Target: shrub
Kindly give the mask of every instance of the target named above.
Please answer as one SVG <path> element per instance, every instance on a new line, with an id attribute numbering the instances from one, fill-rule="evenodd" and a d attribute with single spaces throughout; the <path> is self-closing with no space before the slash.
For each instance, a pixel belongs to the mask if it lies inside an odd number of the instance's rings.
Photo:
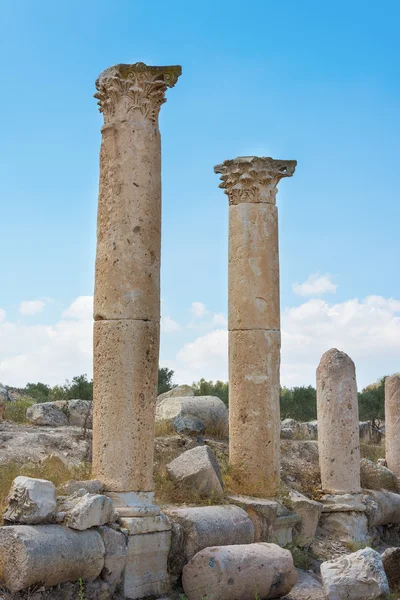
<path id="1" fill-rule="evenodd" d="M 24 423 L 27 421 L 26 416 L 27 409 L 34 404 L 34 401 L 28 398 L 20 398 L 14 402 L 8 403 L 7 402 L 5 414 L 5 419 L 17 423 Z"/>

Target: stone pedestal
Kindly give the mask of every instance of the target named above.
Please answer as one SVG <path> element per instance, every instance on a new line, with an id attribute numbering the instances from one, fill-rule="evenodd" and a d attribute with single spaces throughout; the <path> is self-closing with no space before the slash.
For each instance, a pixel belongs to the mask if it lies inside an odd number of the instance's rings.
<path id="1" fill-rule="evenodd" d="M 400 477 L 400 375 L 393 375 L 385 379 L 385 414 L 386 436 L 386 457 L 387 467 L 394 472 L 397 477 Z"/>
<path id="2" fill-rule="evenodd" d="M 335 535 L 339 538 L 359 542 L 365 542 L 367 538 L 367 519 L 364 513 L 366 508 L 362 501 L 360 477 L 360 442 L 357 388 L 355 366 L 349 355 L 336 349 L 331 349 L 323 355 L 317 370 L 317 400 L 319 457 L 323 495 L 320 501 L 322 503 L 321 528 L 330 535 Z"/>
<path id="3" fill-rule="evenodd" d="M 282 161 L 264 157 L 238 157 L 215 167 L 215 172 L 221 174 L 221 185 L 229 199 L 229 261 L 228 284 L 229 372 L 230 396 L 230 463 L 246 472 L 249 493 L 262 490 L 266 495 L 274 495 L 279 484 L 280 456 L 279 368 L 280 364 L 280 316 L 278 218 L 276 203 L 277 185 L 281 178 L 293 176 L 297 161 Z"/>
<path id="4" fill-rule="evenodd" d="M 94 305 L 94 407 L 93 430 L 93 473 L 102 483 L 129 532 L 128 556 L 125 571 L 125 598 L 136 598 L 161 595 L 167 591 L 167 559 L 170 537 L 168 520 L 161 517 L 159 508 L 153 504 L 153 463 L 155 411 L 157 392 L 160 319 L 161 174 L 161 144 L 157 118 L 168 87 L 173 87 L 181 73 L 181 66 L 152 67 L 138 63 L 130 65 L 119 64 L 104 71 L 96 82 L 100 110 L 104 116 L 100 162 L 100 177 Z"/>

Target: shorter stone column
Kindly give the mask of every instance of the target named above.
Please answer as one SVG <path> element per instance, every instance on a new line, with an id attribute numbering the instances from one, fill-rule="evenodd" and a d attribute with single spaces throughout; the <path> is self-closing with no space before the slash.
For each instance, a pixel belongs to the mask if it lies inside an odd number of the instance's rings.
<path id="1" fill-rule="evenodd" d="M 385 415 L 386 437 L 386 460 L 388 468 L 395 473 L 396 477 L 400 477 L 400 375 L 396 374 L 386 378 L 385 383 Z"/>
<path id="2" fill-rule="evenodd" d="M 317 370 L 317 403 L 319 459 L 321 474 L 323 514 L 322 519 L 323 527 L 331 535 L 357 541 L 365 541 L 367 537 L 367 520 L 364 514 L 365 508 L 362 499 L 360 476 L 360 453 L 358 399 L 355 366 L 349 355 L 336 349 L 331 349 L 323 355 Z"/>

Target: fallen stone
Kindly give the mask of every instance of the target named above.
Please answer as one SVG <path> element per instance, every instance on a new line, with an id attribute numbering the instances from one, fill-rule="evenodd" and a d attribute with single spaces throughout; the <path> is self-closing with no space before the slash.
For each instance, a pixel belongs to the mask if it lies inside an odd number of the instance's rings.
<path id="1" fill-rule="evenodd" d="M 322 504 L 310 499 L 296 491 L 292 490 L 290 492 L 290 498 L 293 505 L 293 511 L 301 517 L 301 523 L 299 529 L 299 534 L 296 542 L 301 547 L 306 547 L 310 545 L 314 539 L 321 514 L 322 510 Z"/>
<path id="2" fill-rule="evenodd" d="M 207 446 L 199 446 L 183 453 L 166 466 L 169 477 L 174 482 L 192 490 L 202 496 L 222 496 L 223 492 L 222 480 L 219 465 L 211 449 Z"/>
<path id="3" fill-rule="evenodd" d="M 27 420 L 34 425 L 55 427 L 59 427 L 68 425 L 68 419 L 65 413 L 53 403 L 49 402 L 43 403 L 35 404 L 28 408 L 26 414 Z"/>
<path id="4" fill-rule="evenodd" d="M 294 437 L 293 429 L 292 429 L 288 427 L 286 428 L 281 428 L 280 434 L 280 438 L 283 439 L 293 439 Z"/>
<path id="5" fill-rule="evenodd" d="M 375 463 L 367 459 L 363 458 L 360 462 L 361 478 L 361 484 L 362 488 L 370 490 L 387 490 L 397 492 L 398 490 L 398 481 L 396 475 L 386 467 Z"/>
<path id="6" fill-rule="evenodd" d="M 194 396 L 194 391 L 192 387 L 188 385 L 181 385 L 161 394 L 157 398 L 157 403 L 169 398 L 183 397 L 187 397 Z"/>
<path id="7" fill-rule="evenodd" d="M 383 565 L 388 581 L 390 592 L 393 593 L 400 592 L 400 547 L 394 548 L 388 548 L 382 555 L 382 559 Z"/>
<path id="8" fill-rule="evenodd" d="M 167 569 L 168 555 L 171 542 L 171 533 L 169 529 L 148 534 L 128 535 L 128 553 L 126 565 L 124 573 L 124 580 L 123 589 L 125 598 L 139 599 L 151 596 L 159 598 L 167 593 L 170 586 L 170 582 Z"/>
<path id="9" fill-rule="evenodd" d="M 104 545 L 99 533 L 95 530 L 79 532 L 57 525 L 18 525 L 0 527 L 0 552 L 1 578 L 6 587 L 13 593 L 23 590 L 32 585 L 39 583 L 43 586 L 54 586 L 65 581 L 92 580 L 99 576 L 104 566 Z"/>
<path id="10" fill-rule="evenodd" d="M 184 397 L 172 397 L 164 399 L 157 403 L 156 412 L 156 422 L 160 422 L 167 421 L 173 424 L 176 418 L 180 416 L 188 416 L 197 418 L 203 422 L 207 433 L 212 434 L 218 434 L 224 437 L 228 432 L 228 410 L 225 404 L 218 397 L 210 396 L 186 396 Z"/>
<path id="11" fill-rule="evenodd" d="M 170 520 L 182 526 L 184 533 L 184 554 L 185 562 L 189 561 L 196 553 L 205 548 L 218 545 L 220 546 L 240 544 L 250 544 L 254 542 L 254 526 L 246 512 L 237 506 L 207 506 L 201 507 L 170 509 L 165 509 L 165 513 L 169 516 Z"/>
<path id="12" fill-rule="evenodd" d="M 75 494 L 79 490 L 83 490 L 87 493 L 92 494 L 102 494 L 104 487 L 101 481 L 97 480 L 86 480 L 80 481 L 74 480 L 70 480 L 60 485 L 57 489 L 59 495 L 68 496 Z"/>
<path id="13" fill-rule="evenodd" d="M 314 573 L 298 569 L 298 581 L 289 594 L 283 600 L 325 600 L 322 584 Z"/>
<path id="14" fill-rule="evenodd" d="M 365 548 L 352 554 L 342 556 L 337 559 L 321 563 L 321 573 L 326 600 L 340 600 L 344 599 L 353 600 L 373 600 L 387 597 L 389 594 L 389 587 L 387 579 L 380 554 L 371 548 Z"/>
<path id="15" fill-rule="evenodd" d="M 298 575 L 293 563 L 291 553 L 274 544 L 264 543 L 255 544 L 209 547 L 197 553 L 183 569 L 182 582 L 185 594 L 189 600 L 201 600 L 209 597 L 215 600 L 248 600 L 252 598 L 258 598 L 264 600 L 281 597 L 289 593 L 298 580 Z"/>
<path id="16" fill-rule="evenodd" d="M 368 519 L 368 523 L 370 527 L 393 524 L 400 524 L 400 494 L 384 490 L 377 490 L 375 491 L 370 491 L 364 496 L 364 500 L 366 507 L 366 514 Z"/>
<path id="17" fill-rule="evenodd" d="M 205 426 L 203 421 L 195 417 L 179 415 L 174 421 L 173 426 L 176 432 L 181 434 L 188 435 L 202 435 L 205 431 Z"/>
<path id="18" fill-rule="evenodd" d="M 4 521 L 28 524 L 50 523 L 54 521 L 57 507 L 56 498 L 56 488 L 50 481 L 20 476 L 14 479 L 7 501 L 8 505 L 3 514 Z"/>
<path id="19" fill-rule="evenodd" d="M 229 495 L 228 499 L 231 504 L 238 506 L 246 511 L 254 526 L 254 542 L 267 542 L 272 541 L 273 537 L 274 527 L 276 521 L 278 510 L 278 502 L 273 500 L 257 498 L 240 495 Z"/>
<path id="20" fill-rule="evenodd" d="M 101 572 L 102 579 L 108 583 L 112 592 L 118 587 L 122 580 L 122 575 L 125 568 L 127 557 L 127 546 L 128 538 L 122 533 L 106 526 L 99 527 L 99 532 L 103 541 L 105 549 L 104 566 Z"/>
<path id="21" fill-rule="evenodd" d="M 65 524 L 72 529 L 85 530 L 93 527 L 97 527 L 113 521 L 115 517 L 114 509 L 112 500 L 106 496 L 97 494 L 87 494 L 76 501 L 73 508 L 66 513 L 65 520 Z"/>
<path id="22" fill-rule="evenodd" d="M 366 514 L 359 512 L 334 512 L 330 513 L 322 513 L 320 519 L 320 524 L 321 532 L 329 537 L 339 540 L 345 543 L 351 542 L 362 543 L 366 543 L 369 537 L 368 530 L 368 520 Z"/>
<path id="23" fill-rule="evenodd" d="M 92 410 L 93 404 L 91 401 L 78 399 L 73 399 L 68 401 L 66 409 L 68 420 L 69 425 L 74 426 L 88 428 L 92 429 L 92 423 L 93 417 Z"/>

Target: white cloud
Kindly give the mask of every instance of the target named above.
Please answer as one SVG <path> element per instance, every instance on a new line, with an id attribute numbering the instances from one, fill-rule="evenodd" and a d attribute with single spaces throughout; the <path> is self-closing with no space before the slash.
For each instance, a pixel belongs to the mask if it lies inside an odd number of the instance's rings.
<path id="1" fill-rule="evenodd" d="M 4 309 L 0 308 L 0 323 L 4 321 L 6 316 L 6 313 Z"/>
<path id="2" fill-rule="evenodd" d="M 170 317 L 166 316 L 161 318 L 161 332 L 164 333 L 175 333 L 182 330 L 182 326 L 177 322 Z"/>
<path id="3" fill-rule="evenodd" d="M 74 300 L 70 306 L 63 312 L 62 317 L 69 319 L 93 319 L 93 296 L 80 296 Z"/>
<path id="4" fill-rule="evenodd" d="M 192 302 L 191 307 L 191 312 L 196 319 L 200 319 L 205 317 L 208 316 L 209 312 L 206 308 L 205 304 L 201 302 Z"/>
<path id="5" fill-rule="evenodd" d="M 294 293 L 301 296 L 317 296 L 328 293 L 335 293 L 337 289 L 337 285 L 332 282 L 329 274 L 323 275 L 318 274 L 320 273 L 315 273 L 310 275 L 306 281 L 300 284 L 295 282 L 292 287 Z"/>
<path id="6" fill-rule="evenodd" d="M 214 326 L 225 327 L 226 329 L 227 325 L 227 319 L 225 315 L 221 313 L 214 313 L 211 320 L 211 324 Z"/>
<path id="7" fill-rule="evenodd" d="M 44 308 L 47 303 L 43 300 L 34 300 L 32 301 L 24 301 L 20 303 L 19 308 L 19 312 L 23 315 L 29 316 L 41 312 Z"/>

